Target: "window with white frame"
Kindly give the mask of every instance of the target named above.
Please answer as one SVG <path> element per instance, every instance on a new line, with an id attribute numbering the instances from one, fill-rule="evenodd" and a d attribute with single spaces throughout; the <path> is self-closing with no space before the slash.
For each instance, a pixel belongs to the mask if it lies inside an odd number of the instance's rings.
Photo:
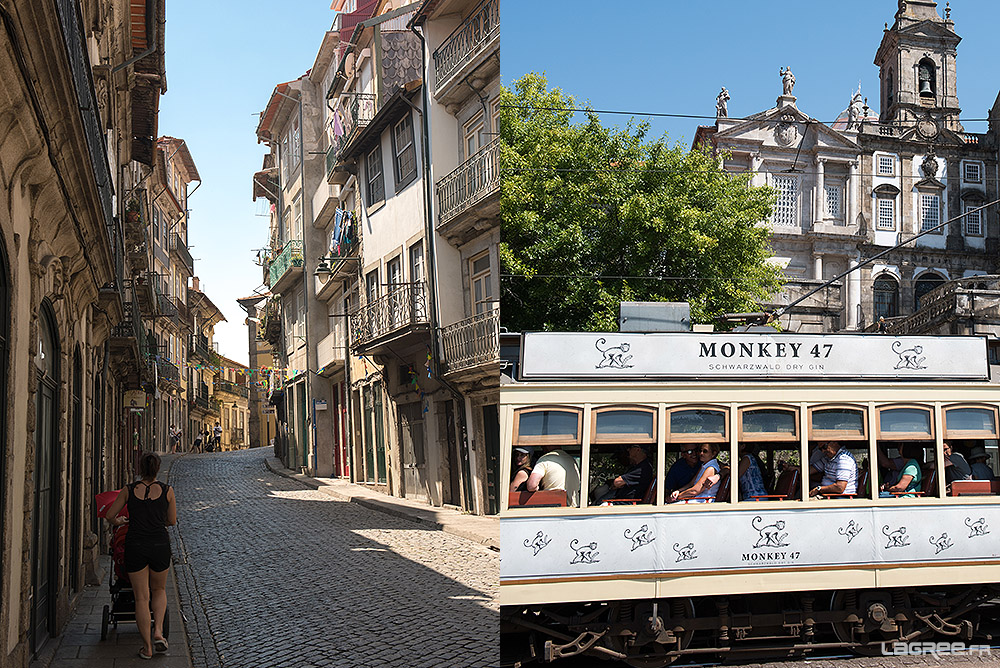
<path id="1" fill-rule="evenodd" d="M 464 138 L 465 158 L 467 159 L 476 153 L 483 145 L 485 126 L 483 113 L 479 112 L 473 119 L 466 123 L 463 129 Z"/>
<path id="2" fill-rule="evenodd" d="M 965 182 L 974 183 L 982 183 L 982 171 L 981 164 L 977 162 L 964 162 L 963 179 Z"/>
<path id="3" fill-rule="evenodd" d="M 296 341 L 296 348 L 299 344 L 304 345 L 305 327 L 305 302 L 304 293 L 300 291 L 296 297 L 295 333 L 297 337 L 302 337 Z"/>
<path id="4" fill-rule="evenodd" d="M 370 205 L 385 199 L 381 146 L 377 145 L 368 155 L 366 161 L 367 190 L 368 200 L 367 204 Z"/>
<path id="5" fill-rule="evenodd" d="M 894 174 L 894 157 L 887 155 L 879 155 L 877 158 L 877 175 L 884 176 L 890 176 Z"/>
<path id="6" fill-rule="evenodd" d="M 391 286 L 396 286 L 402 284 L 402 269 L 400 257 L 396 257 L 386 262 L 386 267 L 387 283 Z"/>
<path id="7" fill-rule="evenodd" d="M 499 116 L 501 104 L 501 99 L 499 95 L 493 99 L 490 106 L 492 135 L 488 135 L 485 139 L 488 143 L 493 138 L 499 135 L 500 130 L 499 127 Z"/>
<path id="8" fill-rule="evenodd" d="M 409 258 L 410 282 L 421 282 L 424 278 L 424 268 L 423 245 L 422 240 L 409 247 Z"/>
<path id="9" fill-rule="evenodd" d="M 470 272 L 474 314 L 483 313 L 493 308 L 491 277 L 490 257 L 488 251 L 470 260 Z"/>
<path id="10" fill-rule="evenodd" d="M 826 185 L 825 188 L 827 212 L 828 216 L 832 218 L 843 218 L 843 188 L 838 185 Z"/>
<path id="11" fill-rule="evenodd" d="M 920 199 L 921 221 L 921 231 L 925 231 L 934 228 L 940 224 L 940 196 L 933 194 L 921 194 Z"/>
<path id="12" fill-rule="evenodd" d="M 772 177 L 772 185 L 778 192 L 777 200 L 772 218 L 773 227 L 795 227 L 798 223 L 797 210 L 798 178 L 781 175 L 776 175 Z"/>
<path id="13" fill-rule="evenodd" d="M 392 142 L 394 154 L 394 164 L 397 189 L 402 187 L 411 182 L 416 176 L 416 158 L 412 117 L 408 112 L 393 128 L 392 137 Z"/>
<path id="14" fill-rule="evenodd" d="M 965 234 L 971 236 L 983 236 L 982 221 L 982 212 L 979 207 L 982 206 L 978 203 L 965 203 L 963 207 Z"/>
<path id="15" fill-rule="evenodd" d="M 303 210 L 301 196 L 300 192 L 293 200 L 292 206 L 293 228 L 293 239 L 302 240 L 303 238 Z"/>
<path id="16" fill-rule="evenodd" d="M 877 198 L 877 205 L 876 229 L 884 231 L 895 231 L 895 203 L 894 199 L 884 198 Z"/>
<path id="17" fill-rule="evenodd" d="M 379 295 L 379 273 L 378 269 L 374 269 L 366 275 L 366 293 L 367 301 L 369 304 L 375 301 Z"/>

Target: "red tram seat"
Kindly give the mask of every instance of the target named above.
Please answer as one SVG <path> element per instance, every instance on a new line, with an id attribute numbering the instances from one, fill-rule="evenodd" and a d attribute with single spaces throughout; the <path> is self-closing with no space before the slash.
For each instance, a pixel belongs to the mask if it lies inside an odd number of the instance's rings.
<path id="1" fill-rule="evenodd" d="M 793 469 L 789 468 L 782 472 L 778 478 L 775 487 L 775 494 L 750 497 L 756 500 L 760 500 L 764 499 L 771 500 L 785 500 L 797 498 L 799 474 L 798 469 Z"/>
<path id="2" fill-rule="evenodd" d="M 931 469 L 924 478 L 921 489 L 922 495 L 927 496 L 937 496 L 937 486 L 936 481 L 937 469 L 935 468 Z"/>
<path id="3" fill-rule="evenodd" d="M 950 496 L 983 496 L 996 494 L 997 481 L 981 480 L 955 480 L 950 485 Z"/>
<path id="4" fill-rule="evenodd" d="M 543 507 L 565 507 L 568 505 L 566 491 L 556 489 L 554 490 L 541 490 L 534 492 L 525 491 L 519 492 L 511 492 L 509 496 L 508 505 L 510 507 L 524 506 Z"/>
<path id="5" fill-rule="evenodd" d="M 729 466 L 723 466 L 720 470 L 720 476 L 718 482 L 717 481 L 718 489 L 714 501 L 717 502 L 729 502 L 731 496 L 730 492 L 731 470 Z"/>
<path id="6" fill-rule="evenodd" d="M 653 504 L 655 499 L 656 480 L 654 478 L 641 499 L 609 499 L 600 504 L 621 505 Z"/>

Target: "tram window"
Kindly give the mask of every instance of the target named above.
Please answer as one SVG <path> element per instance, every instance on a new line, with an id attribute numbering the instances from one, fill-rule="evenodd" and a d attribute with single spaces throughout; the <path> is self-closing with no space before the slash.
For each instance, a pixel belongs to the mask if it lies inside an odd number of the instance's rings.
<path id="1" fill-rule="evenodd" d="M 799 464 L 800 455 L 798 442 L 764 442 L 750 441 L 740 443 L 740 458 L 736 469 L 737 485 L 734 489 L 740 489 L 740 501 L 801 500 L 801 488 L 799 483 L 801 474 Z M 761 480 L 757 482 L 751 469 L 755 463 L 761 475 Z M 754 462 L 748 461 L 747 456 L 754 458 Z"/>
<path id="2" fill-rule="evenodd" d="M 937 466 L 934 448 L 927 443 L 918 441 L 899 443 L 879 443 L 877 448 L 879 483 L 879 498 L 909 498 L 937 496 Z"/>
<path id="3" fill-rule="evenodd" d="M 580 443 L 582 412 L 577 410 L 555 409 L 526 409 L 518 413 L 515 428 L 515 444 L 522 445 L 551 443 L 574 444 Z"/>
<path id="4" fill-rule="evenodd" d="M 810 439 L 832 439 L 836 440 L 853 439 L 867 439 L 865 412 L 861 409 L 842 407 L 832 407 L 828 408 L 815 408 L 811 410 L 810 433 Z"/>
<path id="5" fill-rule="evenodd" d="M 589 505 L 606 505 L 651 503 L 655 491 L 656 452 L 655 409 L 644 407 L 604 407 L 593 409 L 594 427 L 591 440 L 588 497 Z"/>
<path id="6" fill-rule="evenodd" d="M 741 414 L 741 438 L 746 440 L 759 438 L 773 440 L 783 437 L 798 440 L 797 429 L 797 415 L 794 411 L 777 409 L 757 409 L 755 410 L 744 410 Z"/>
<path id="7" fill-rule="evenodd" d="M 809 457 L 809 490 L 822 489 L 818 492 L 811 491 L 810 496 L 817 496 L 821 498 L 838 498 L 843 499 L 870 498 L 871 491 L 870 478 L 870 470 L 867 448 L 855 441 L 823 440 L 813 441 Z M 846 481 L 843 491 L 830 493 L 829 486 L 839 481 Z"/>
<path id="8" fill-rule="evenodd" d="M 671 441 L 700 442 L 722 442 L 728 440 L 727 419 L 727 411 L 707 409 L 680 409 L 671 411 L 670 418 L 670 432 L 669 437 Z"/>
<path id="9" fill-rule="evenodd" d="M 931 413 L 929 409 L 917 407 L 901 407 L 897 408 L 883 408 L 879 410 L 879 439 L 932 439 L 933 435 Z"/>
<path id="10" fill-rule="evenodd" d="M 965 407 L 945 408 L 945 439 L 966 438 L 997 438 L 997 422 L 996 409 L 992 407 Z"/>
<path id="11" fill-rule="evenodd" d="M 652 409 L 631 408 L 627 409 L 594 409 L 594 442 L 632 442 L 655 443 L 655 414 Z"/>

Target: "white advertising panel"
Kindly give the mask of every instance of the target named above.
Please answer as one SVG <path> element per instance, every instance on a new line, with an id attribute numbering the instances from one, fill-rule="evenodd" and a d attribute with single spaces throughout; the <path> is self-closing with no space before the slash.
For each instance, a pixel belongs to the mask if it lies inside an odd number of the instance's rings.
<path id="1" fill-rule="evenodd" d="M 524 335 L 521 372 L 522 378 L 593 378 L 630 379 L 676 377 L 719 378 L 794 378 L 987 379 L 989 371 L 985 338 L 978 337 L 918 337 L 871 335 L 717 334 L 672 333 L 633 334 L 629 333 L 561 333 L 529 333 Z"/>
<path id="2" fill-rule="evenodd" d="M 820 568 L 832 566 L 874 567 L 890 564 L 979 561 L 1000 559 L 1000 506 L 878 507 L 786 510 L 768 511 L 763 503 L 760 509 L 574 517 L 504 518 L 501 529 L 501 581 L 594 576 L 650 574 L 675 575 L 705 571 L 737 571 L 748 568 Z"/>

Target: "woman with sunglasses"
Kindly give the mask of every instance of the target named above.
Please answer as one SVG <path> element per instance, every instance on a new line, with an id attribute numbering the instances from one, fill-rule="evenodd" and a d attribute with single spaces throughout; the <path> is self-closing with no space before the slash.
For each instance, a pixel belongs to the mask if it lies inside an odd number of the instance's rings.
<path id="1" fill-rule="evenodd" d="M 701 445 L 699 452 L 699 458 L 702 464 L 699 471 L 686 486 L 671 493 L 670 500 L 674 502 L 686 499 L 695 502 L 703 502 L 714 501 L 718 490 L 719 475 L 721 467 L 716 457 L 719 451 L 718 445 L 710 443 Z"/>

